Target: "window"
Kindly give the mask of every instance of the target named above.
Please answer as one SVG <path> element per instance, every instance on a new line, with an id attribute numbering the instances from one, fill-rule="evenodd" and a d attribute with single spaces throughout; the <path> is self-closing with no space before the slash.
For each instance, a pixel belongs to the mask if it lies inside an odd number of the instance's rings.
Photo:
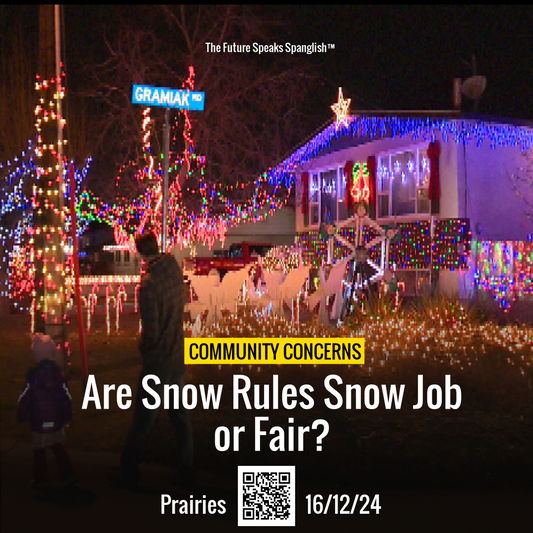
<path id="1" fill-rule="evenodd" d="M 334 223 L 341 220 L 345 220 L 348 216 L 345 201 L 346 179 L 344 175 L 343 168 L 337 168 L 324 170 L 310 175 L 309 182 L 309 202 L 308 217 L 304 223 L 306 225 L 315 226 L 321 223 L 329 222 Z"/>
<path id="2" fill-rule="evenodd" d="M 337 219 L 337 169 L 325 171 L 320 173 L 321 186 L 320 211 L 320 222 L 325 223 L 335 223 Z"/>
<path id="3" fill-rule="evenodd" d="M 338 190 L 337 201 L 338 207 L 337 214 L 337 220 L 340 221 L 346 220 L 348 217 L 348 211 L 346 205 L 346 178 L 344 174 L 344 170 L 342 167 L 338 169 Z"/>
<path id="4" fill-rule="evenodd" d="M 316 174 L 311 174 L 309 182 L 309 225 L 315 225 L 319 224 L 319 176 Z"/>
<path id="5" fill-rule="evenodd" d="M 261 256 L 265 256 L 267 254 L 271 247 L 270 245 L 253 245 L 251 246 L 250 247 L 250 255 L 256 254 Z"/>
<path id="6" fill-rule="evenodd" d="M 242 245 L 238 244 L 230 246 L 229 255 L 229 257 L 234 258 L 242 258 L 243 256 L 243 249 Z"/>
<path id="7" fill-rule="evenodd" d="M 124 257 L 123 259 L 124 263 L 129 263 L 130 261 L 130 254 L 129 250 L 125 250 L 124 253 Z"/>
<path id="8" fill-rule="evenodd" d="M 377 204 L 378 218 L 409 215 L 430 214 L 430 204 L 428 196 L 429 174 L 429 161 L 425 148 L 416 148 L 411 150 L 380 155 L 377 159 Z"/>

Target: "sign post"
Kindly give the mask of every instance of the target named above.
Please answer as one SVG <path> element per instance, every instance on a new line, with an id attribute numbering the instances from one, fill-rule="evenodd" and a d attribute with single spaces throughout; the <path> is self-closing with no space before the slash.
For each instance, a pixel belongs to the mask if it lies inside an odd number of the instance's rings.
<path id="1" fill-rule="evenodd" d="M 169 140 L 170 136 L 169 132 L 170 128 L 169 121 L 170 110 L 168 107 L 165 111 L 164 140 L 164 167 L 163 190 L 163 202 L 162 234 L 161 243 L 162 253 L 166 252 L 167 221 L 167 215 L 168 207 L 167 203 L 168 187 L 169 159 Z"/>
<path id="2" fill-rule="evenodd" d="M 196 91 L 171 89 L 140 85 L 133 85 L 132 98 L 132 103 L 148 106 L 152 106 L 165 107 L 164 144 L 164 174 L 162 190 L 162 233 L 161 244 L 162 252 L 166 253 L 167 239 L 168 195 L 169 152 L 170 132 L 170 127 L 169 123 L 170 109 L 173 108 L 194 111 L 203 111 L 205 104 L 205 93 Z"/>

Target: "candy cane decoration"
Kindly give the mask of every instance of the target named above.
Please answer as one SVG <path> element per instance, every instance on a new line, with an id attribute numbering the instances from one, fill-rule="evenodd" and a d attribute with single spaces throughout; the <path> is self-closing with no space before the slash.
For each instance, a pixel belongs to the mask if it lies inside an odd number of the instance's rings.
<path id="1" fill-rule="evenodd" d="M 112 289 L 111 290 L 109 286 L 106 286 L 105 293 L 106 320 L 107 333 L 109 336 L 110 332 L 110 305 L 112 301 L 115 306 L 116 306 L 116 298 L 112 295 L 110 293 Z"/>
<path id="2" fill-rule="evenodd" d="M 406 285 L 404 281 L 399 281 L 398 284 L 397 290 L 395 296 L 395 303 L 396 307 L 399 307 L 400 302 L 399 297 L 400 299 L 400 292 L 404 293 L 406 289 Z"/>
<path id="3" fill-rule="evenodd" d="M 83 296 L 81 299 L 84 306 L 85 304 L 87 311 L 87 324 L 86 328 L 89 333 L 91 330 L 91 318 L 95 311 L 97 303 L 98 297 L 95 292 L 91 292 L 87 297 Z"/>
<path id="4" fill-rule="evenodd" d="M 118 290 L 117 293 L 117 297 L 120 311 L 123 312 L 124 310 L 124 304 L 127 300 L 127 293 L 125 289 L 124 285 L 120 285 Z"/>
<path id="5" fill-rule="evenodd" d="M 140 286 L 139 284 L 135 286 L 134 295 L 134 312 L 137 313 L 139 309 L 138 300 L 138 296 L 140 288 Z"/>
<path id="6" fill-rule="evenodd" d="M 110 333 L 110 321 L 110 310 L 112 305 L 115 310 L 115 329 L 117 333 L 119 329 L 120 312 L 123 308 L 123 302 L 126 298 L 126 292 L 123 286 L 118 289 L 116 297 L 111 294 L 112 288 L 106 285 L 106 324 L 108 336 Z"/>
<path id="7" fill-rule="evenodd" d="M 124 312 L 124 303 L 127 299 L 127 294 L 125 289 L 123 285 L 121 285 L 118 290 L 115 302 L 116 322 L 116 331 L 119 332 L 119 322 L 120 312 Z"/>
<path id="8" fill-rule="evenodd" d="M 32 334 L 35 333 L 35 298 L 33 298 L 31 303 L 30 310 L 30 315 L 31 319 L 30 326 L 30 330 Z"/>
<path id="9" fill-rule="evenodd" d="M 82 296 L 81 297 L 82 305 L 86 306 L 87 312 L 86 329 L 88 333 L 89 332 L 91 331 L 91 318 L 90 305 L 89 301 L 90 295 L 88 297 Z"/>

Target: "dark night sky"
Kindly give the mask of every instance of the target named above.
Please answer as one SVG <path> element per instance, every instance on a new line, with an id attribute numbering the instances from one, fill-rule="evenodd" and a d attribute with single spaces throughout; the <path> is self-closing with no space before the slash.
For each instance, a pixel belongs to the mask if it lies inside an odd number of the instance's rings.
<path id="1" fill-rule="evenodd" d="M 533 10 L 531 6 L 518 5 L 514 6 L 466 5 L 356 6 L 293 6 L 285 8 L 293 22 L 289 38 L 306 42 L 319 41 L 336 43 L 336 50 L 323 56 L 310 56 L 308 60 L 319 62 L 320 69 L 330 81 L 330 100 L 336 96 L 336 88 L 343 86 L 345 98 L 352 97 L 352 109 L 418 110 L 435 109 L 453 109 L 453 78 L 465 79 L 472 75 L 472 56 L 476 58 L 477 74 L 487 76 L 487 87 L 478 104 L 479 114 L 533 119 Z M 472 102 L 465 99 L 463 103 L 466 111 L 472 111 Z"/>
<path id="2" fill-rule="evenodd" d="M 324 54 L 300 55 L 302 61 L 309 62 L 326 78 L 326 87 L 317 91 L 313 106 L 317 111 L 317 121 L 327 121 L 331 116 L 330 104 L 336 100 L 338 87 L 343 86 L 345 98 L 352 98 L 352 109 L 413 110 L 434 110 L 453 109 L 453 79 L 457 77 L 464 79 L 472 75 L 472 57 L 476 57 L 477 73 L 487 77 L 487 87 L 478 104 L 479 114 L 528 119 L 533 119 L 533 10 L 530 6 L 452 5 L 369 6 L 361 5 L 276 5 L 263 8 L 265 15 L 284 20 L 286 24 L 279 34 L 279 43 L 305 44 L 313 42 L 335 43 L 335 50 Z M 73 24 L 78 38 L 70 45 L 78 48 L 82 58 L 85 46 L 100 46 L 98 32 L 94 33 L 91 21 L 113 18 L 113 6 L 74 6 L 66 5 L 67 23 Z M 463 107 L 465 111 L 473 111 L 472 102 L 464 98 Z M 71 73 L 77 66 L 70 64 Z"/>
<path id="3" fill-rule="evenodd" d="M 278 18 L 287 22 L 276 41 L 303 44 L 314 42 L 335 43 L 335 50 L 325 54 L 301 55 L 302 61 L 311 63 L 326 79 L 326 90 L 318 90 L 315 110 L 323 109 L 324 121 L 330 117 L 329 105 L 335 101 L 339 85 L 343 87 L 345 96 L 352 99 L 352 109 L 418 110 L 452 109 L 453 79 L 457 77 L 464 79 L 472 75 L 472 56 L 476 57 L 477 73 L 487 77 L 487 87 L 478 104 L 479 114 L 529 119 L 533 119 L 533 7 L 526 5 L 414 5 L 402 6 L 380 5 L 273 5 L 263 8 L 266 17 Z M 95 25 L 98 20 L 112 20 L 116 9 L 111 6 L 65 5 L 69 43 L 71 56 L 82 59 L 87 47 L 103 47 Z M 472 103 L 465 99 L 463 109 L 472 111 Z M 71 63 L 69 69 L 71 75 L 78 67 Z"/>
<path id="4" fill-rule="evenodd" d="M 335 50 L 324 54 L 300 55 L 301 60 L 313 66 L 326 79 L 324 87 L 317 87 L 316 96 L 311 105 L 317 128 L 333 116 L 329 106 L 336 101 L 338 87 L 343 87 L 345 97 L 352 99 L 351 110 L 452 110 L 453 78 L 465 79 L 472 75 L 472 57 L 476 57 L 477 73 L 487 77 L 487 87 L 478 104 L 478 114 L 523 119 L 533 119 L 533 9 L 526 5 L 497 6 L 489 5 L 415 5 L 401 6 L 379 5 L 270 5 L 262 8 L 266 18 L 279 18 L 287 23 L 276 38 L 279 43 L 305 44 L 314 42 L 335 43 Z M 88 49 L 103 49 L 102 35 L 97 30 L 99 20 L 112 21 L 118 10 L 113 6 L 79 5 L 64 5 L 68 52 L 67 78 L 72 82 L 83 65 Z M 36 20 L 26 19 L 28 35 L 36 34 Z M 472 101 L 463 98 L 463 110 L 473 111 Z M 23 6 L 27 13 L 38 12 L 38 6 Z"/>

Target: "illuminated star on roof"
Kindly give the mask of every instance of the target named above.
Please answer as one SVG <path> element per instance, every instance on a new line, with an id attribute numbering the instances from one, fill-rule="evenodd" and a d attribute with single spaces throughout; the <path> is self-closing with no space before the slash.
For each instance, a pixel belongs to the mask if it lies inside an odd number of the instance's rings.
<path id="1" fill-rule="evenodd" d="M 339 87 L 338 102 L 330 106 L 336 116 L 336 128 L 339 128 L 341 125 L 348 126 L 349 108 L 352 99 L 344 99 L 343 93 L 341 87 Z"/>

